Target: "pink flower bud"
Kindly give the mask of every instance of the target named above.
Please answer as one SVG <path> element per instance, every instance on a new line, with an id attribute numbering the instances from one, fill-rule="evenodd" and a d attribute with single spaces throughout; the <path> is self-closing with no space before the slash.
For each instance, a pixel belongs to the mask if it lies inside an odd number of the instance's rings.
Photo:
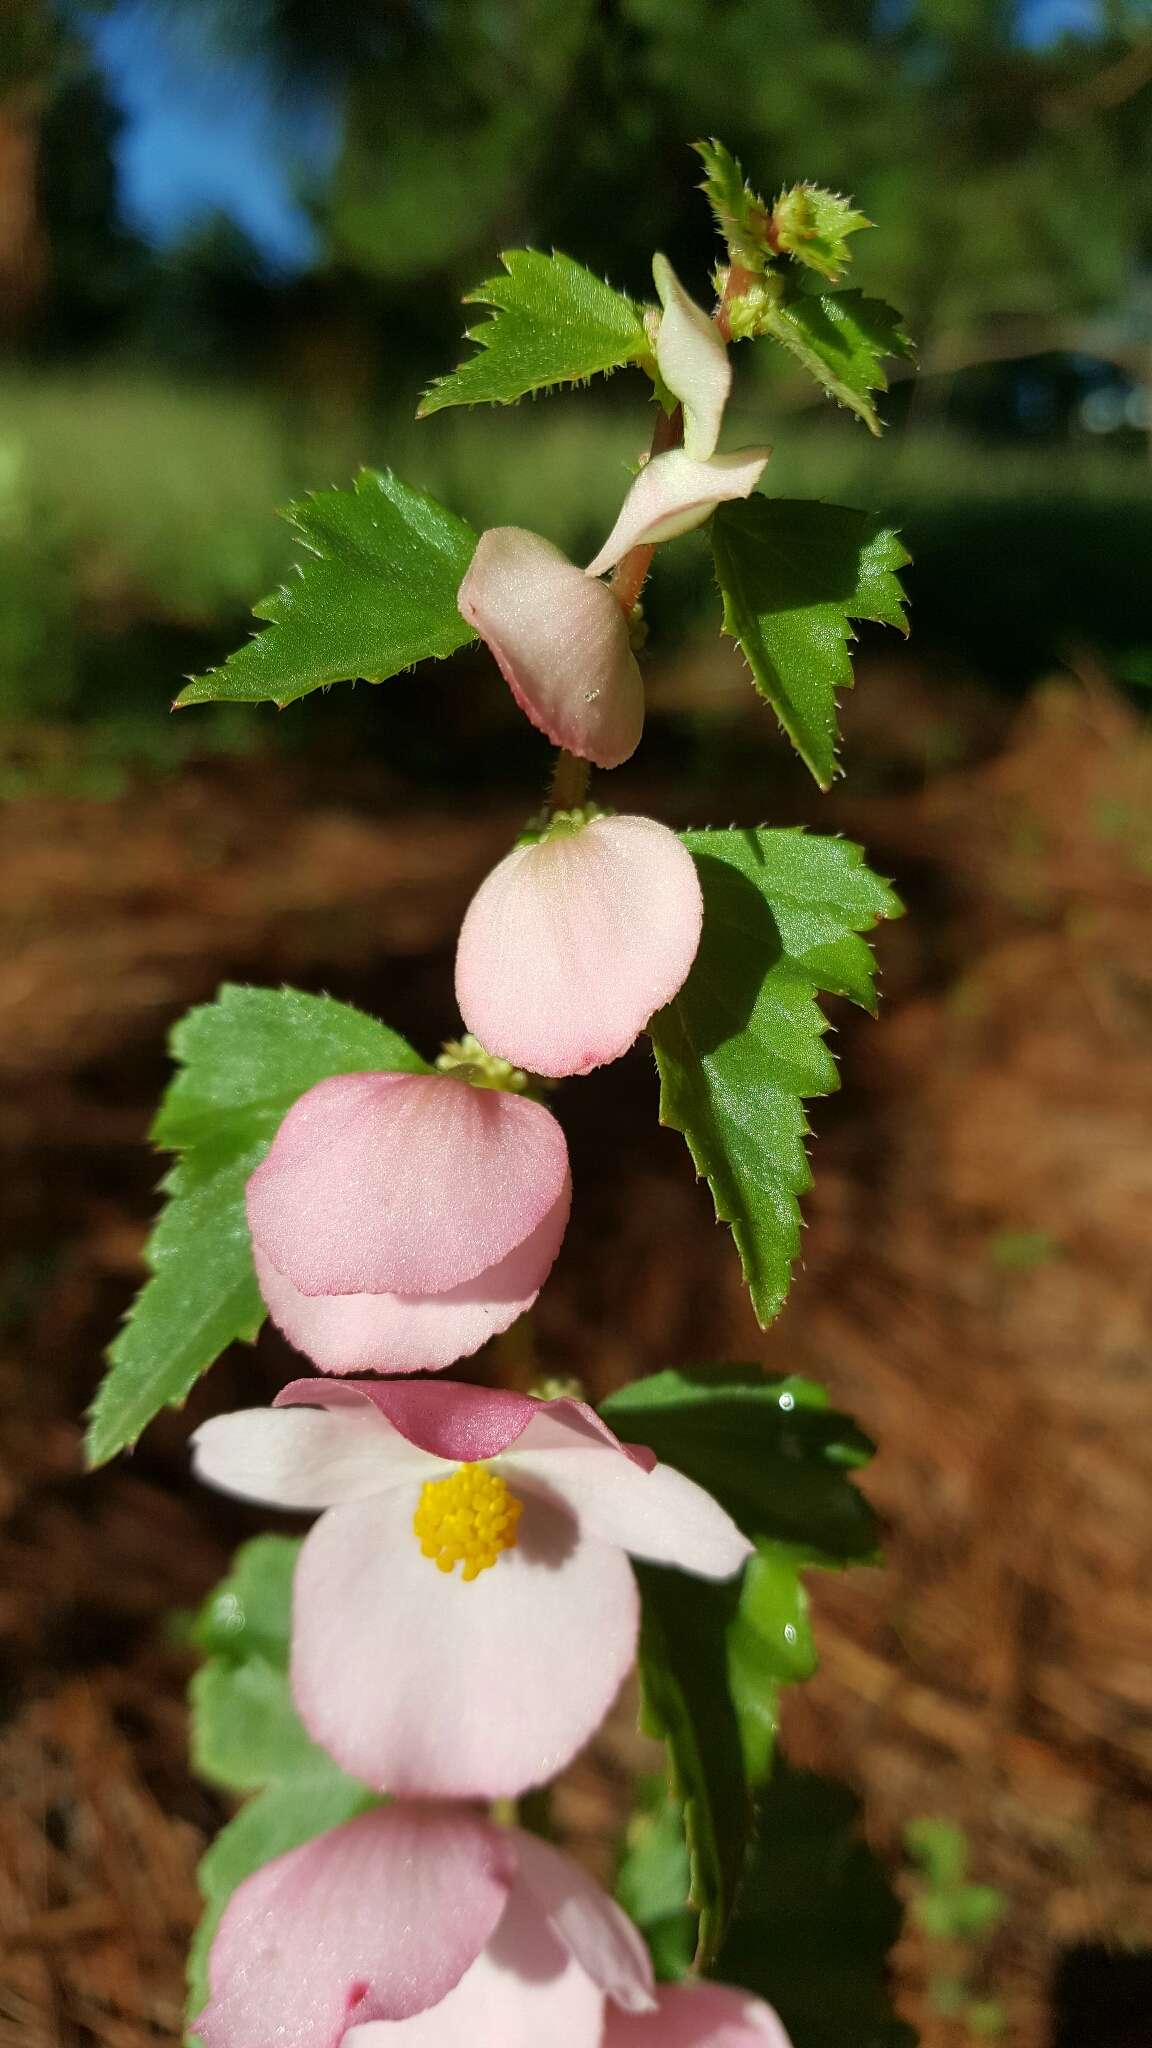
<path id="1" fill-rule="evenodd" d="M 395 1802 L 344 1824 L 267 1863 L 237 1887 L 225 1910 L 209 1956 L 210 2002 L 192 2027 L 209 2048 L 388 2048 L 391 2042 L 417 2048 L 535 2048 L 543 2040 L 565 2048 L 599 2048 L 607 2010 L 641 2014 L 654 2008 L 652 1970 L 644 1942 L 617 1905 L 561 1851 L 518 1829 L 501 1828 L 462 1807 Z"/>
<path id="2" fill-rule="evenodd" d="M 748 498 L 757 486 L 771 451 L 761 446 L 696 462 L 681 448 L 651 458 L 634 479 L 612 532 L 586 572 L 593 579 L 617 564 L 633 548 L 674 538 L 705 522 L 720 502 Z"/>
<path id="3" fill-rule="evenodd" d="M 523 1097 L 473 1086 L 454 1076 L 359 1072 L 322 1081 L 301 1097 L 285 1118 L 263 1163 L 248 1181 L 247 1208 L 258 1277 L 269 1309 L 290 1339 L 326 1372 L 437 1370 L 474 1351 L 531 1305 L 556 1256 L 567 1218 L 570 1186 L 565 1138 L 550 1111 Z"/>
<path id="4" fill-rule="evenodd" d="M 603 2048 L 790 2048 L 790 2042 L 778 2017 L 769 2006 L 747 1992 L 714 1983 L 688 1982 L 657 1987 L 657 2009 L 644 2015 L 609 2011 L 603 2038 Z"/>
<path id="5" fill-rule="evenodd" d="M 630 756 L 640 740 L 644 715 L 643 685 L 621 609 L 609 591 L 566 559 L 559 549 L 536 534 L 513 526 L 485 531 L 458 592 L 458 609 L 490 648 L 521 710 L 556 745 L 605 769 L 617 766 Z"/>
<path id="6" fill-rule="evenodd" d="M 656 344 L 657 365 L 666 386 L 681 403 L 684 411 L 684 451 L 694 461 L 706 461 L 714 455 L 731 383 L 731 368 L 727 349 L 713 321 L 687 294 L 666 258 L 658 253 L 653 260 L 653 275 L 663 308 Z"/>
<path id="7" fill-rule="evenodd" d="M 702 897 L 693 859 L 673 832 L 647 817 L 599 817 L 573 831 L 555 830 L 541 841 L 516 847 L 483 882 L 467 911 L 459 939 L 456 966 L 456 996 L 467 1027 L 487 1049 L 533 1072 L 552 1077 L 581 1074 L 623 1055 L 654 1013 L 674 997 L 692 967 L 701 933 Z"/>

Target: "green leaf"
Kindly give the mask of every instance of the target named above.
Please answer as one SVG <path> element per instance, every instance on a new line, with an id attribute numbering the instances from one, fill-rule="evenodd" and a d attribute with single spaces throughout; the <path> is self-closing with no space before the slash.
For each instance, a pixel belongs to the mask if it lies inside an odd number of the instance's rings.
<path id="1" fill-rule="evenodd" d="M 435 381 L 420 403 L 418 418 L 457 404 L 510 404 L 525 395 L 650 358 L 651 352 L 641 307 L 564 254 L 515 249 L 501 255 L 505 273 L 485 281 L 464 302 L 491 306 L 494 317 L 466 333 L 479 347 L 456 371 Z"/>
<path id="2" fill-rule="evenodd" d="M 869 514 L 812 501 L 788 501 L 755 496 L 745 502 L 720 506 L 713 519 L 712 541 L 716 573 L 724 604 L 723 629 L 739 643 L 759 692 L 771 705 L 785 731 L 822 788 L 828 788 L 835 777 L 838 737 L 836 693 L 854 682 L 848 644 L 855 638 L 851 621 L 866 620 L 907 630 L 902 589 L 896 571 L 910 559 L 897 535 Z"/>
<path id="3" fill-rule="evenodd" d="M 152 1130 L 156 1143 L 184 1154 L 160 1184 L 167 1198 L 144 1255 L 152 1272 L 108 1353 L 109 1367 L 92 1407 L 86 1449 L 90 1466 L 101 1464 L 132 1444 L 162 1407 L 182 1404 L 195 1382 L 231 1342 L 254 1340 L 265 1314 L 253 1270 L 244 1206 L 245 1187 L 288 1109 L 314 1083 L 335 1074 L 378 1070 L 431 1071 L 404 1039 L 361 1012 L 324 996 L 225 986 L 215 1002 L 192 1011 L 173 1030 L 172 1051 L 182 1070 L 171 1084 Z"/>
<path id="4" fill-rule="evenodd" d="M 699 1914 L 697 1961 L 705 1969 L 716 1954 L 734 1904 L 752 1818 L 740 1726 L 729 1683 L 728 1637 L 740 1603 L 740 1582 L 716 1585 L 670 1569 L 638 1563 L 634 1566 L 641 1593 L 642 1615 L 639 1655 L 643 1726 L 667 1745 L 673 1794 L 682 1802 L 691 1876 L 691 1899 Z"/>
<path id="5" fill-rule="evenodd" d="M 240 1883 L 265 1864 L 380 1803 L 374 1793 L 343 1774 L 332 1761 L 325 1758 L 317 1769 L 268 1785 L 225 1825 L 201 1860 L 197 1877 L 206 1908 L 193 1938 L 188 1960 L 188 2024 L 201 2013 L 208 1999 L 207 1963 L 212 1941 L 227 1902 Z"/>
<path id="6" fill-rule="evenodd" d="M 852 257 L 847 245 L 849 236 L 873 225 L 847 198 L 811 184 L 802 183 L 782 192 L 776 200 L 772 220 L 776 248 L 815 271 L 831 283 L 836 283 Z"/>
<path id="7" fill-rule="evenodd" d="M 89 1467 L 97 1467 L 131 1445 L 163 1406 L 180 1405 L 201 1375 L 232 1341 L 254 1341 L 265 1313 L 253 1271 L 244 1210 L 244 1192 L 248 1178 L 267 1150 L 268 1137 L 236 1149 L 199 1148 L 194 1156 L 174 1167 L 159 1184 L 166 1200 L 144 1253 L 151 1274 L 138 1296 L 121 1331 L 108 1350 L 108 1367 L 90 1410 L 86 1449 Z"/>
<path id="8" fill-rule="evenodd" d="M 705 176 L 700 188 L 707 198 L 720 233 L 726 242 L 731 259 L 747 269 L 759 272 L 773 256 L 771 213 L 763 198 L 747 184 L 740 161 L 715 137 L 692 145 L 705 166 Z"/>
<path id="9" fill-rule="evenodd" d="M 270 1534 L 251 1539 L 236 1550 L 228 1576 L 209 1594 L 193 1620 L 191 1641 L 207 1655 L 226 1655 L 235 1660 L 258 1656 L 286 1670 L 289 1655 L 293 1575 L 302 1540 Z"/>
<path id="10" fill-rule="evenodd" d="M 755 316 L 740 331 L 771 337 L 783 345 L 832 398 L 858 415 L 875 435 L 882 430 L 871 393 L 889 388 L 883 364 L 886 358 L 912 358 L 915 349 L 902 324 L 901 316 L 884 302 L 853 290 L 815 295 L 787 290 L 779 292 L 767 291 L 755 300 Z"/>
<path id="11" fill-rule="evenodd" d="M 282 708 L 317 688 L 343 680 L 384 681 L 426 658 L 444 658 L 475 636 L 457 609 L 456 595 L 477 543 L 474 530 L 427 494 L 411 488 L 389 471 L 363 470 L 351 490 L 324 490 L 290 506 L 284 514 L 308 554 L 295 579 L 255 607 L 255 616 L 271 623 L 218 667 L 191 681 L 176 700 L 176 708 L 208 701 L 273 702 Z"/>
<path id="12" fill-rule="evenodd" d="M 402 1071 L 426 1075 L 434 1071 L 400 1034 L 368 1014 L 325 995 L 224 984 L 213 1002 L 192 1009 L 174 1027 L 169 1046 L 179 1069 L 167 1091 L 152 1130 L 153 1141 L 165 1149 L 182 1150 L 239 1130 L 251 1131 L 255 1123 L 274 1132 L 289 1106 L 317 1082 L 333 1075 L 367 1071 Z"/>
<path id="13" fill-rule="evenodd" d="M 691 1877 L 681 1804 L 669 1796 L 663 1778 L 653 1777 L 637 1787 L 637 1808 L 630 1820 L 616 1885 L 616 1899 L 643 1934 L 649 1947 L 658 1981 L 678 1981 L 690 1970 L 696 1946 L 696 1920 L 688 1905 Z"/>
<path id="14" fill-rule="evenodd" d="M 210 1653 L 190 1684 L 193 1768 L 198 1776 L 227 1791 L 251 1792 L 278 1778 L 322 1770 L 329 1760 L 307 1735 L 291 1700 L 288 1678 L 293 1573 L 301 1546 L 300 1540 L 270 1535 L 251 1540 L 236 1553 L 229 1576 L 208 1596 L 193 1625 L 193 1641 Z"/>
<path id="15" fill-rule="evenodd" d="M 963 1828 L 943 1817 L 923 1816 L 909 1821 L 904 1828 L 904 1845 L 909 1856 L 923 1868 L 932 1887 L 948 1889 L 963 1884 L 968 1864 L 968 1840 Z"/>
<path id="16" fill-rule="evenodd" d="M 823 1389 L 800 1379 L 769 1383 L 752 1367 L 663 1372 L 624 1388 L 601 1404 L 601 1413 L 624 1442 L 643 1443 L 706 1489 L 730 1512 L 756 1546 L 739 1581 L 718 1584 L 650 1565 L 636 1566 L 642 1599 L 640 1666 L 647 1726 L 668 1743 L 674 1793 L 683 1803 L 690 1859 L 692 1897 L 700 1912 L 700 1962 L 705 1968 L 715 1954 L 735 1904 L 752 1821 L 752 1793 L 766 1782 L 773 1760 L 781 1688 L 811 1677 L 816 1662 L 802 1572 L 807 1567 L 876 1559 L 875 1518 L 849 1477 L 869 1457 L 872 1446 L 849 1419 L 830 1410 Z"/>
<path id="17" fill-rule="evenodd" d="M 270 1781 L 314 1768 L 324 1756 L 309 1739 L 293 1706 L 286 1671 L 261 1657 L 254 1655 L 237 1663 L 225 1657 L 210 1658 L 194 1676 L 189 1690 L 193 1716 L 192 1765 L 197 1775 L 225 1791 L 244 1793 L 257 1790 Z"/>
<path id="18" fill-rule="evenodd" d="M 875 1559 L 877 1538 L 873 1512 L 851 1478 L 872 1456 L 873 1444 L 850 1418 L 832 1409 L 821 1386 L 797 1377 L 772 1382 L 753 1366 L 668 1370 L 631 1383 L 600 1403 L 603 1417 L 624 1441 L 645 1446 L 712 1494 L 752 1540 L 771 1539 L 789 1548 L 799 1547 L 811 1561 L 836 1565 Z"/>
<path id="19" fill-rule="evenodd" d="M 858 1802 L 845 1786 L 778 1764 L 771 1783 L 757 1802 L 755 1839 L 741 1887 L 740 1902 L 717 1961 L 716 1976 L 752 1991 L 774 2006 L 795 2048 L 915 2048 L 916 2033 L 893 2013 L 886 1956 L 901 1932 L 902 1910 L 883 1869 L 858 1833 Z"/>
<path id="20" fill-rule="evenodd" d="M 783 1305 L 800 1239 L 799 1197 L 810 1186 L 803 1098 L 835 1091 L 837 1068 L 823 1041 L 828 1026 L 815 999 L 820 992 L 840 994 L 871 1010 L 875 1000 L 871 949 L 859 935 L 902 909 L 891 888 L 865 866 L 860 848 L 848 842 L 793 830 L 748 829 L 685 833 L 683 839 L 696 860 L 704 897 L 703 937 L 692 970 L 675 1000 L 652 1019 L 649 1027 L 661 1080 L 660 1121 L 684 1134 L 698 1173 L 709 1181 L 717 1216 L 731 1225 L 757 1318 L 766 1327 Z"/>
<path id="21" fill-rule="evenodd" d="M 256 1795 L 225 1826 L 202 1858 L 197 1875 L 206 1908 L 190 1949 L 188 1968 L 188 2022 L 193 2021 L 208 2000 L 207 1958 L 220 1916 L 235 1887 L 262 1865 L 378 1803 L 378 1796 L 348 1776 L 308 1737 L 292 1705 L 287 1674 L 290 1633 L 292 1577 L 301 1545 L 298 1539 L 262 1535 L 239 1548 L 229 1574 L 205 1601 L 194 1624 L 194 1640 L 212 1653 L 190 1683 L 193 1769 L 210 1783 L 229 1791 L 256 1791 Z"/>

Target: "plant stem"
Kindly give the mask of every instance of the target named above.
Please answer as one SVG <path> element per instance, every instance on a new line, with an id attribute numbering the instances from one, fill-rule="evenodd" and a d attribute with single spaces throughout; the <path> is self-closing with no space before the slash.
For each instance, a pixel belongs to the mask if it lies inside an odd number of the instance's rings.
<path id="1" fill-rule="evenodd" d="M 642 544 L 629 551 L 616 566 L 608 585 L 627 617 L 631 614 L 639 600 L 655 551 L 654 544 Z M 678 405 L 670 416 L 660 406 L 647 458 L 648 462 L 680 444 L 683 431 L 683 409 Z"/>
<path id="2" fill-rule="evenodd" d="M 551 813 L 578 809 L 586 799 L 590 775 L 590 765 L 586 760 L 561 749 L 556 758 L 548 800 L 548 808 Z"/>

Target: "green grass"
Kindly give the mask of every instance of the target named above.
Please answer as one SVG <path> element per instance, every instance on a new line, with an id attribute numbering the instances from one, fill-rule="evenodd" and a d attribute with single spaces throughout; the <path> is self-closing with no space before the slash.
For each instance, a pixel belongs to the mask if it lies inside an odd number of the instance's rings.
<path id="1" fill-rule="evenodd" d="M 150 706 L 182 670 L 218 660 L 243 632 L 249 607 L 283 578 L 293 558 L 289 534 L 274 510 L 310 488 L 348 481 L 358 464 L 391 465 L 478 524 L 519 523 L 545 532 L 578 559 L 587 559 L 616 513 L 652 417 L 640 377 L 511 408 L 444 414 L 418 426 L 409 410 L 323 422 L 281 390 L 176 383 L 112 367 L 0 377 L 0 716 L 119 715 L 137 698 Z M 1146 640 L 1145 564 L 1152 553 L 1152 468 L 1103 450 L 1000 451 L 920 431 L 876 442 L 845 415 L 778 411 L 770 391 L 739 386 L 725 442 L 775 441 L 765 486 L 777 495 L 825 498 L 883 511 L 901 526 L 917 560 L 910 581 L 919 646 L 940 637 L 1018 685 L 1079 641 L 1124 661 L 1137 660 Z M 697 544 L 661 552 L 649 607 L 656 646 L 703 618 L 712 598 L 707 552 Z"/>
<path id="2" fill-rule="evenodd" d="M 479 523 L 536 526 L 578 554 L 613 517 L 648 429 L 642 380 L 633 378 L 634 407 L 620 379 L 611 404 L 586 392 L 527 402 L 516 408 L 464 411 L 418 425 L 407 413 L 351 421 L 326 431 L 273 392 L 164 382 L 112 368 L 97 372 L 8 376 L 0 381 L 0 501 L 19 472 L 33 519 L 80 556 L 94 585 L 151 593 L 181 615 L 209 617 L 247 606 L 282 573 L 291 551 L 272 511 L 306 489 L 346 480 L 358 463 L 389 464 Z M 845 416 L 766 417 L 765 402 L 743 392 L 730 417 L 726 441 L 775 440 L 765 485 L 776 495 L 822 497 L 916 513 L 962 503 L 992 506 L 1045 502 L 1124 510 L 1152 507 L 1152 471 L 1141 462 L 1090 449 L 1000 453 L 953 438 L 916 435 L 874 441 Z"/>

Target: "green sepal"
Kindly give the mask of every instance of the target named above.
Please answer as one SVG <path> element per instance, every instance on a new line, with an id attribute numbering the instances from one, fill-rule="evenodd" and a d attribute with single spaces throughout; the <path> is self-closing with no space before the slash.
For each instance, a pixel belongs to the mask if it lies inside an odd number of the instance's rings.
<path id="1" fill-rule="evenodd" d="M 652 353 L 642 307 L 563 253 L 513 249 L 500 256 L 505 271 L 479 285 L 465 300 L 492 308 L 492 317 L 466 333 L 478 349 L 453 372 L 434 381 L 422 399 L 417 416 L 423 418 L 446 407 L 467 404 L 511 404 L 526 395 L 567 383 L 582 382 L 630 363 L 647 364 Z"/>
<path id="2" fill-rule="evenodd" d="M 478 540 L 474 529 L 427 494 L 405 484 L 391 472 L 364 469 L 351 490 L 327 489 L 289 506 L 284 515 L 307 554 L 293 579 L 254 608 L 254 615 L 270 624 L 218 667 L 190 681 L 176 700 L 176 708 L 209 701 L 272 702 L 281 708 L 318 688 L 349 679 L 379 684 L 427 658 L 444 658 L 476 636 L 457 610 L 456 596 Z"/>

